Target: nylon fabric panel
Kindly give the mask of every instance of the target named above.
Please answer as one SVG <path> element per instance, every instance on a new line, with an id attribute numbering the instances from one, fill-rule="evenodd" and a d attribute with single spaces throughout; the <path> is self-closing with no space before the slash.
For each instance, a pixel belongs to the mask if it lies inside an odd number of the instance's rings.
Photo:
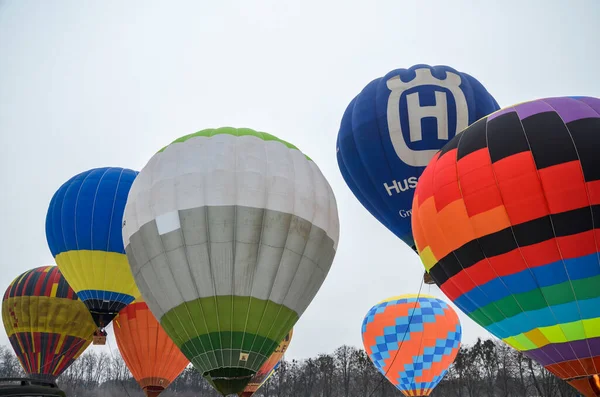
<path id="1" fill-rule="evenodd" d="M 461 192 L 477 191 L 476 185 L 495 186 L 501 198 L 501 206 L 509 220 L 509 227 L 491 229 L 481 237 L 474 238 L 467 235 L 450 242 L 434 240 L 432 231 L 447 233 L 451 230 L 441 221 L 441 212 L 429 211 L 425 205 L 430 197 L 436 199 L 438 192 L 418 185 L 413 209 L 414 219 L 421 229 L 418 245 L 423 259 L 428 261 L 432 277 L 444 292 L 469 316 L 504 341 L 550 369 L 565 380 L 596 375 L 600 369 L 596 362 L 600 357 L 600 345 L 597 341 L 600 316 L 598 311 L 600 270 L 596 189 L 593 170 L 598 167 L 590 150 L 600 139 L 600 98 L 563 97 L 545 99 L 516 105 L 503 113 L 487 119 L 488 150 L 492 163 L 493 175 L 471 180 L 459 174 Z M 463 200 L 467 212 L 472 214 L 494 201 L 490 195 L 473 200 Z M 462 255 L 473 242 L 477 242 L 484 255 L 467 258 Z M 475 228 L 476 222 L 472 216 L 457 222 Z M 434 178 L 438 178 L 438 160 L 431 163 Z M 463 166 L 467 172 L 475 172 L 477 165 L 468 163 Z M 466 260 L 455 267 L 452 259 L 461 256 Z M 469 127 L 463 134 L 477 133 Z M 458 161 L 459 171 L 462 162 L 474 153 Z M 485 183 L 493 178 L 494 184 Z"/>
<path id="2" fill-rule="evenodd" d="M 336 243 L 339 235 L 339 226 L 328 205 L 334 198 L 330 187 L 317 166 L 297 150 L 291 150 L 278 141 L 264 141 L 256 136 L 248 135 L 238 137 L 228 134 L 219 134 L 211 137 L 199 136 L 189 139 L 183 144 L 174 144 L 152 157 L 144 169 L 148 171 L 138 178 L 132 188 L 130 199 L 134 204 L 125 216 L 127 222 L 123 229 L 124 244 L 128 245 L 128 239 L 143 225 L 155 219 L 160 215 L 171 213 L 175 211 L 210 206 L 225 206 L 236 205 L 274 210 L 295 215 L 308 220 L 327 231 Z"/>
<path id="3" fill-rule="evenodd" d="M 308 306 L 310 294 L 322 283 L 335 254 L 333 241 L 321 230 L 305 220 L 286 214 L 260 209 L 240 207 L 206 207 L 179 211 L 181 228 L 160 236 L 155 222 L 148 223 L 131 237 L 130 256 L 136 259 L 130 263 L 133 273 L 140 283 L 139 288 L 162 292 L 164 298 L 160 303 L 149 295 L 145 300 L 159 319 L 170 309 L 193 299 L 218 295 L 252 296 L 258 299 L 268 299 L 278 304 L 282 304 L 294 311 L 301 312 Z M 219 232 L 208 235 L 207 230 L 213 230 L 206 225 L 229 225 L 220 228 Z M 236 213 L 236 219 L 231 218 Z"/>
<path id="4" fill-rule="evenodd" d="M 340 131 L 337 138 L 337 147 L 336 154 L 341 174 L 351 190 L 363 206 L 379 221 L 388 228 L 392 227 L 390 221 L 378 208 L 386 208 L 385 203 L 380 196 L 369 195 L 368 190 L 374 190 L 375 186 L 364 167 L 348 167 L 346 163 L 360 158 L 356 146 L 352 132 L 352 116 L 356 99 L 353 99 L 350 103 L 345 111 L 341 122 Z M 361 180 L 368 182 L 360 185 L 354 181 Z M 344 150 L 339 149 L 343 146 Z"/>

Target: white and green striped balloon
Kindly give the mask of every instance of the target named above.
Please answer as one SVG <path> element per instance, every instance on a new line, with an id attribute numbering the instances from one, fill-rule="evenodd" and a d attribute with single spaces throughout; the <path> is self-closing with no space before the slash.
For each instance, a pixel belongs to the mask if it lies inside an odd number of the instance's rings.
<path id="1" fill-rule="evenodd" d="M 271 135 L 249 129 L 221 128 L 205 130 L 180 138 L 153 156 L 135 180 L 130 191 L 124 215 L 123 238 L 126 251 L 137 285 L 152 312 L 172 339 L 209 382 L 224 395 L 241 391 L 294 325 L 313 299 L 328 273 L 335 255 L 339 236 L 339 223 L 336 201 L 331 187 L 315 163 L 294 146 Z"/>

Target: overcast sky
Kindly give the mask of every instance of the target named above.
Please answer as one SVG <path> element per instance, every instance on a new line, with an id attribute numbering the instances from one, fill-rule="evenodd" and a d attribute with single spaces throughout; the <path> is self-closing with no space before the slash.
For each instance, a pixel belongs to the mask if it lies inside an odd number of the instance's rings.
<path id="1" fill-rule="evenodd" d="M 205 128 L 224 126 L 245 127 L 266 131 L 295 144 L 318 164 L 336 193 L 341 224 L 340 246 L 331 270 L 317 296 L 297 324 L 287 358 L 304 358 L 331 351 L 344 343 L 362 347 L 360 330 L 363 317 L 372 305 L 390 296 L 418 292 L 423 270 L 418 257 L 362 207 L 345 184 L 337 166 L 335 144 L 341 116 L 349 102 L 368 82 L 394 69 L 421 63 L 450 65 L 479 79 L 503 107 L 522 101 L 549 96 L 574 95 L 600 96 L 600 2 L 596 0 L 505 0 L 501 2 L 392 0 L 200 1 L 58 1 L 0 0 L 0 253 L 0 293 L 17 275 L 31 268 L 54 263 L 45 239 L 45 216 L 51 196 L 69 177 L 93 167 L 118 166 L 140 170 L 157 150 L 178 137 Z M 460 312 L 466 344 L 491 335 Z M 444 297 L 437 287 L 424 287 L 423 292 Z M 8 343 L 5 333 L 0 331 L 0 343 Z"/>

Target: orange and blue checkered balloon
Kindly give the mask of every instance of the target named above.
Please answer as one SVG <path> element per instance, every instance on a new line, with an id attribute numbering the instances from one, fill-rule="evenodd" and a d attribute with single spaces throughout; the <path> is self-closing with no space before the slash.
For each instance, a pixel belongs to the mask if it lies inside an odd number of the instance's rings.
<path id="1" fill-rule="evenodd" d="M 460 321 L 456 313 L 446 302 L 433 296 L 412 294 L 392 297 L 380 302 L 371 308 L 363 320 L 362 331 L 363 343 L 367 353 L 378 370 L 406 396 L 428 396 L 445 375 L 449 367 L 455 359 L 460 347 L 462 332 Z"/>

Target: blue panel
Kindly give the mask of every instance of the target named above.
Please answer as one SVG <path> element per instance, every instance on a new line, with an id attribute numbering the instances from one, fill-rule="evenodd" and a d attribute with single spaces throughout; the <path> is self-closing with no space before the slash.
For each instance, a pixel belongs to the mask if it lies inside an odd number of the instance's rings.
<path id="1" fill-rule="evenodd" d="M 454 302 L 467 314 L 509 296 L 532 291 L 537 289 L 575 280 L 596 276 L 600 273 L 600 268 L 598 264 L 597 253 L 583 257 L 570 259 L 551 263 L 546 265 L 524 270 L 518 273 L 493 279 L 458 297 Z M 569 272 L 568 277 L 565 269 L 565 265 Z"/>
<path id="2" fill-rule="evenodd" d="M 561 261 L 551 263 L 543 266 L 535 267 L 531 269 L 540 288 L 541 287 L 545 287 L 565 282 L 569 280 L 569 278 L 565 270 L 565 264 Z M 538 286 L 534 286 L 531 290 L 538 288 Z"/>
<path id="3" fill-rule="evenodd" d="M 593 253 L 593 254 L 577 258 L 567 259 L 564 262 L 570 279 L 574 280 L 592 277 L 600 275 L 600 265 L 598 257 L 598 253 Z"/>
<path id="4" fill-rule="evenodd" d="M 357 198 L 372 215 L 410 246 L 414 246 L 411 227 L 411 212 L 413 195 L 418 179 L 427 165 L 413 162 L 415 155 L 426 153 L 429 159 L 457 134 L 457 110 L 465 111 L 469 124 L 499 109 L 497 102 L 475 78 L 447 66 L 416 65 L 406 69 L 397 69 L 371 82 L 351 101 L 342 118 L 337 141 L 337 156 L 339 168 L 347 184 Z M 388 103 L 390 111 L 390 120 L 398 120 L 399 128 L 390 130 L 388 123 Z M 437 120 L 434 108 L 446 113 L 443 118 Z M 398 150 L 400 141 L 407 150 Z M 441 119 L 447 120 L 447 124 L 439 125 Z M 410 131 L 412 118 L 415 131 Z M 397 84 L 390 89 L 387 84 Z"/>
<path id="5" fill-rule="evenodd" d="M 537 288 L 536 280 L 530 270 L 526 270 L 515 274 L 502 277 L 503 282 L 504 282 L 508 289 L 513 294 L 528 292 Z M 507 294 L 507 296 L 511 294 Z"/>
<path id="6" fill-rule="evenodd" d="M 96 250 L 120 253 L 124 254 L 124 250 L 121 233 L 123 215 L 129 191 L 133 182 L 137 175 L 137 171 L 115 167 L 92 169 L 74 176 L 59 188 L 51 200 L 46 219 L 46 235 L 49 247 L 54 256 L 66 251 L 79 250 Z"/>
<path id="7" fill-rule="evenodd" d="M 77 295 L 84 302 L 91 299 L 96 299 L 111 302 L 116 302 L 121 303 L 127 305 L 134 301 L 134 297 L 129 295 L 109 291 L 95 290 L 83 290 L 77 293 Z"/>

